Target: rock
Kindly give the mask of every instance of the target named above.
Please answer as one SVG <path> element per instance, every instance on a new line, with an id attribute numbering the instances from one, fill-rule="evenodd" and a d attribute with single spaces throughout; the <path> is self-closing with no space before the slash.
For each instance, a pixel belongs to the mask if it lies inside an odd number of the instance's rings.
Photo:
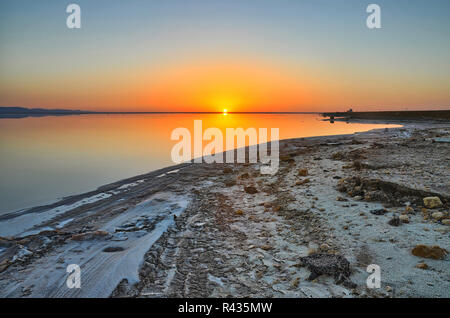
<path id="1" fill-rule="evenodd" d="M 0 263 L 0 273 L 1 273 L 7 269 L 10 265 L 11 264 L 8 259 L 6 259 L 1 262 Z"/>
<path id="2" fill-rule="evenodd" d="M 241 179 L 248 179 L 250 177 L 249 173 L 244 173 L 238 177 Z"/>
<path id="3" fill-rule="evenodd" d="M 450 226 L 450 219 L 444 219 L 443 221 L 442 219 L 442 224 L 445 225 Z"/>
<path id="4" fill-rule="evenodd" d="M 336 198 L 336 201 L 344 202 L 349 201 L 347 199 L 339 196 L 339 197 Z"/>
<path id="5" fill-rule="evenodd" d="M 309 281 L 313 280 L 319 276 L 324 275 L 329 275 L 335 277 L 335 284 L 341 284 L 347 287 L 351 288 L 355 288 L 356 286 L 349 278 L 351 274 L 350 264 L 347 259 L 340 255 L 328 254 L 315 254 L 304 257 L 300 257 L 299 261 L 299 266 L 306 266 L 310 271 L 310 276 L 306 279 Z"/>
<path id="6" fill-rule="evenodd" d="M 425 270 L 428 269 L 428 265 L 427 264 L 422 262 L 423 263 L 419 263 L 414 267 Z"/>
<path id="7" fill-rule="evenodd" d="M 400 215 L 399 218 L 402 223 L 409 223 L 410 221 L 408 216 L 406 215 Z"/>
<path id="8" fill-rule="evenodd" d="M 407 214 L 414 213 L 414 209 L 410 206 L 408 204 L 405 208 L 405 213 Z"/>
<path id="9" fill-rule="evenodd" d="M 392 287 L 388 285 L 389 286 L 386 286 L 385 290 L 386 288 L 386 292 L 388 292 L 388 293 L 392 291 Z"/>
<path id="10" fill-rule="evenodd" d="M 309 248 L 307 252 L 308 255 L 312 255 L 317 254 L 317 249 L 315 248 Z"/>
<path id="11" fill-rule="evenodd" d="M 358 195 L 353 198 L 353 199 L 357 201 L 361 201 L 363 198 L 364 197 Z"/>
<path id="12" fill-rule="evenodd" d="M 103 248 L 103 252 L 110 253 L 119 252 L 124 250 L 124 248 L 119 246 L 110 246 L 112 247 L 108 247 L 104 249 Z"/>
<path id="13" fill-rule="evenodd" d="M 307 176 L 308 174 L 308 170 L 306 169 L 299 169 L 298 174 L 300 176 Z"/>
<path id="14" fill-rule="evenodd" d="M 272 247 L 268 245 L 264 245 L 260 247 L 262 249 L 266 251 L 273 249 L 272 248 Z"/>
<path id="15" fill-rule="evenodd" d="M 244 187 L 244 191 L 249 194 L 254 194 L 258 193 L 258 191 L 255 187 L 251 186 L 247 186 L 249 187 Z"/>
<path id="16" fill-rule="evenodd" d="M 423 200 L 425 207 L 432 209 L 442 207 L 442 202 L 439 197 L 427 197 L 423 199 Z"/>
<path id="17" fill-rule="evenodd" d="M 223 173 L 226 174 L 233 173 L 233 169 L 229 167 L 225 167 L 223 170 Z"/>
<path id="18" fill-rule="evenodd" d="M 325 243 L 320 245 L 320 249 L 324 251 L 328 250 L 330 248 L 328 244 Z"/>
<path id="19" fill-rule="evenodd" d="M 399 226 L 401 224 L 400 219 L 399 217 L 395 216 L 388 222 L 389 225 L 394 226 Z"/>
<path id="20" fill-rule="evenodd" d="M 374 215 L 383 215 L 388 212 L 386 209 L 377 209 L 375 210 L 371 210 L 370 213 Z"/>
<path id="21" fill-rule="evenodd" d="M 295 288 L 297 288 L 299 286 L 300 278 L 296 277 L 298 278 L 296 278 L 291 282 L 291 286 Z"/>
<path id="22" fill-rule="evenodd" d="M 431 213 L 433 214 L 431 215 L 433 219 L 438 220 L 438 221 L 444 218 L 445 214 L 444 216 L 444 213 L 440 212 L 433 212 L 435 213 Z"/>
<path id="23" fill-rule="evenodd" d="M 414 256 L 418 256 L 418 257 L 435 259 L 436 260 L 443 259 L 447 253 L 448 252 L 444 249 L 438 246 L 417 245 L 417 246 L 413 248 L 411 252 Z"/>
<path id="24" fill-rule="evenodd" d="M 306 179 L 297 181 L 296 184 L 297 185 L 302 185 L 310 182 L 310 179 L 308 178 Z"/>
<path id="25" fill-rule="evenodd" d="M 241 216 L 245 213 L 243 211 L 239 209 L 239 210 L 236 211 L 236 214 Z"/>

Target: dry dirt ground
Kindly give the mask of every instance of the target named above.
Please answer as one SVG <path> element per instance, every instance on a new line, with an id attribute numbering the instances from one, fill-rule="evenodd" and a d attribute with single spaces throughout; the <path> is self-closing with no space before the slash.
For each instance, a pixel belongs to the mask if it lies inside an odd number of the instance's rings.
<path id="1" fill-rule="evenodd" d="M 287 140 L 280 143 L 280 170 L 274 175 L 261 175 L 259 164 L 186 164 L 161 170 L 106 186 L 85 195 L 68 198 L 58 204 L 0 218 L 0 233 L 7 233 L 0 241 L 0 297 L 326 297 L 450 297 L 450 268 L 446 251 L 450 251 L 449 229 L 450 183 L 450 125 L 410 125 L 400 128 L 374 131 L 352 135 Z M 81 289 L 67 289 L 67 264 L 80 264 L 82 284 Z M 381 272 L 381 288 L 367 288 L 366 280 L 370 274 L 366 270 L 369 264 L 377 264 Z M 413 255 L 412 251 L 417 245 L 434 246 L 441 254 L 435 259 Z M 333 255 L 331 261 L 307 266 L 301 258 L 314 254 Z M 335 281 L 335 273 L 343 274 L 341 259 L 349 263 L 348 284 Z M 442 204 L 432 209 L 424 207 L 423 197 L 440 197 Z M 309 280 L 313 271 L 324 274 Z M 28 229 L 17 226 L 28 223 Z"/>

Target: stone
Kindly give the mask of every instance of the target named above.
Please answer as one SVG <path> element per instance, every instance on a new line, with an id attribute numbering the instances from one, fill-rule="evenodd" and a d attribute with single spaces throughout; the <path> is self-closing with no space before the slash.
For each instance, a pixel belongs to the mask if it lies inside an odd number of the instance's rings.
<path id="1" fill-rule="evenodd" d="M 328 244 L 325 243 L 320 245 L 320 249 L 324 251 L 328 250 L 330 248 Z"/>
<path id="2" fill-rule="evenodd" d="M 442 224 L 445 225 L 450 226 L 450 219 L 444 219 L 443 221 L 442 219 Z"/>
<path id="3" fill-rule="evenodd" d="M 444 218 L 445 214 L 444 216 L 444 213 L 440 212 L 433 212 L 435 213 L 431 213 L 433 214 L 431 215 L 433 219 L 438 220 L 438 221 Z"/>
<path id="4" fill-rule="evenodd" d="M 329 275 L 335 277 L 335 284 L 341 284 L 349 288 L 355 288 L 357 285 L 350 281 L 350 277 L 351 273 L 350 264 L 347 259 L 340 255 L 328 254 L 315 254 L 304 257 L 300 257 L 299 262 L 299 266 L 304 266 L 310 271 L 310 275 L 306 280 L 311 281 L 322 275 Z"/>
<path id="5" fill-rule="evenodd" d="M 109 253 L 113 253 L 123 251 L 124 249 L 123 247 L 117 246 L 110 246 L 112 247 L 108 247 L 104 249 L 103 248 L 103 252 Z"/>
<path id="6" fill-rule="evenodd" d="M 439 197 L 427 197 L 423 199 L 424 204 L 426 208 L 428 208 L 432 209 L 442 207 L 442 202 Z"/>
<path id="7" fill-rule="evenodd" d="M 247 186 L 249 187 L 244 187 L 244 191 L 249 194 L 254 194 L 258 193 L 258 191 L 255 187 L 251 186 Z"/>
<path id="8" fill-rule="evenodd" d="M 317 249 L 315 248 L 309 248 L 307 252 L 308 255 L 312 255 L 317 254 Z"/>
<path id="9" fill-rule="evenodd" d="M 427 264 L 422 262 L 423 263 L 418 263 L 415 267 L 419 269 L 423 269 L 424 270 L 428 269 L 428 265 Z"/>
<path id="10" fill-rule="evenodd" d="M 239 210 L 236 211 L 236 214 L 241 216 L 245 213 L 243 211 L 239 209 Z"/>
<path id="11" fill-rule="evenodd" d="M 299 169 L 298 175 L 301 176 L 307 176 L 308 174 L 308 170 L 306 169 Z"/>
<path id="12" fill-rule="evenodd" d="M 370 213 L 374 215 L 383 215 L 388 212 L 386 209 L 377 209 L 375 210 L 371 210 Z"/>
<path id="13" fill-rule="evenodd" d="M 1 262 L 0 263 L 0 273 L 6 270 L 10 265 L 10 263 L 8 259 L 6 259 Z"/>
<path id="14" fill-rule="evenodd" d="M 296 184 L 297 185 L 302 185 L 310 182 L 310 179 L 308 178 L 306 179 L 297 181 Z"/>
<path id="15" fill-rule="evenodd" d="M 400 223 L 400 218 L 396 216 L 394 216 L 388 223 L 389 225 L 394 226 L 398 226 L 402 223 Z"/>
<path id="16" fill-rule="evenodd" d="M 296 278 L 291 282 L 291 286 L 295 288 L 296 288 L 298 287 L 300 282 L 300 278 L 296 277 L 298 278 Z"/>
<path id="17" fill-rule="evenodd" d="M 410 206 L 408 204 L 405 208 L 405 213 L 407 214 L 414 213 L 414 209 Z"/>
<path id="18" fill-rule="evenodd" d="M 226 174 L 233 173 L 233 169 L 229 167 L 225 167 L 223 170 L 223 173 Z"/>
<path id="19" fill-rule="evenodd" d="M 406 215 L 400 215 L 399 218 L 402 223 L 409 223 L 410 221 L 408 216 Z"/>
<path id="20" fill-rule="evenodd" d="M 417 245 L 412 249 L 411 253 L 415 256 L 425 258 L 429 258 L 437 260 L 442 259 L 444 258 L 447 253 L 448 252 L 444 249 L 438 246 Z"/>

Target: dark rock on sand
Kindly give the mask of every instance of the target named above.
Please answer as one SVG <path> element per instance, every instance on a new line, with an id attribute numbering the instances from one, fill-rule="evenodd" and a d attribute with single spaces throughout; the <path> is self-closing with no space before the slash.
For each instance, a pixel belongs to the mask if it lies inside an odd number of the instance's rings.
<path id="1" fill-rule="evenodd" d="M 399 217 L 398 216 L 394 216 L 388 223 L 389 225 L 394 226 L 399 226 L 401 223 L 401 221 Z"/>
<path id="2" fill-rule="evenodd" d="M 123 251 L 124 249 L 123 247 L 113 246 L 112 247 L 108 247 L 104 249 L 103 248 L 103 252 L 111 253 L 116 252 Z"/>
<path id="3" fill-rule="evenodd" d="M 223 170 L 224 175 L 225 174 L 228 174 L 233 173 L 233 169 L 229 167 L 225 167 Z"/>
<path id="4" fill-rule="evenodd" d="M 386 209 L 377 209 L 375 210 L 371 210 L 370 213 L 374 215 L 383 215 L 388 212 Z"/>
<path id="5" fill-rule="evenodd" d="M 255 187 L 251 186 L 247 186 L 249 187 L 244 187 L 245 192 L 249 194 L 254 194 L 258 193 L 258 191 Z"/>
<path id="6" fill-rule="evenodd" d="M 412 249 L 411 253 L 416 256 L 424 258 L 429 258 L 437 260 L 442 259 L 444 259 L 446 255 L 448 252 L 444 249 L 438 246 L 417 245 L 417 246 Z"/>
<path id="7" fill-rule="evenodd" d="M 355 284 L 349 280 L 350 274 L 351 276 L 350 264 L 347 259 L 340 255 L 326 254 L 322 254 L 313 254 L 305 257 L 301 257 L 298 265 L 307 267 L 311 273 L 307 280 L 313 280 L 318 277 L 322 275 L 329 275 L 334 277 L 337 284 L 341 284 L 347 287 L 351 288 L 355 288 L 357 284 Z"/>

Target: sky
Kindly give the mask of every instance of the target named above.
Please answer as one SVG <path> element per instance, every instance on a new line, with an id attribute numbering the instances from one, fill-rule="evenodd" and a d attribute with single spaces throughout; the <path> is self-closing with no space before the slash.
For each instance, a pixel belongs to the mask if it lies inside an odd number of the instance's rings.
<path id="1" fill-rule="evenodd" d="M 0 106 L 12 106 L 114 111 L 281 111 L 299 111 L 378 110 L 450 109 L 450 0 L 372 0 L 232 0 L 74 0 L 81 8 L 81 29 L 69 29 L 66 25 L 68 1 L 52 0 L 1 0 L 0 5 Z M 371 2 L 381 6 L 381 29 L 368 29 L 366 8 Z"/>

